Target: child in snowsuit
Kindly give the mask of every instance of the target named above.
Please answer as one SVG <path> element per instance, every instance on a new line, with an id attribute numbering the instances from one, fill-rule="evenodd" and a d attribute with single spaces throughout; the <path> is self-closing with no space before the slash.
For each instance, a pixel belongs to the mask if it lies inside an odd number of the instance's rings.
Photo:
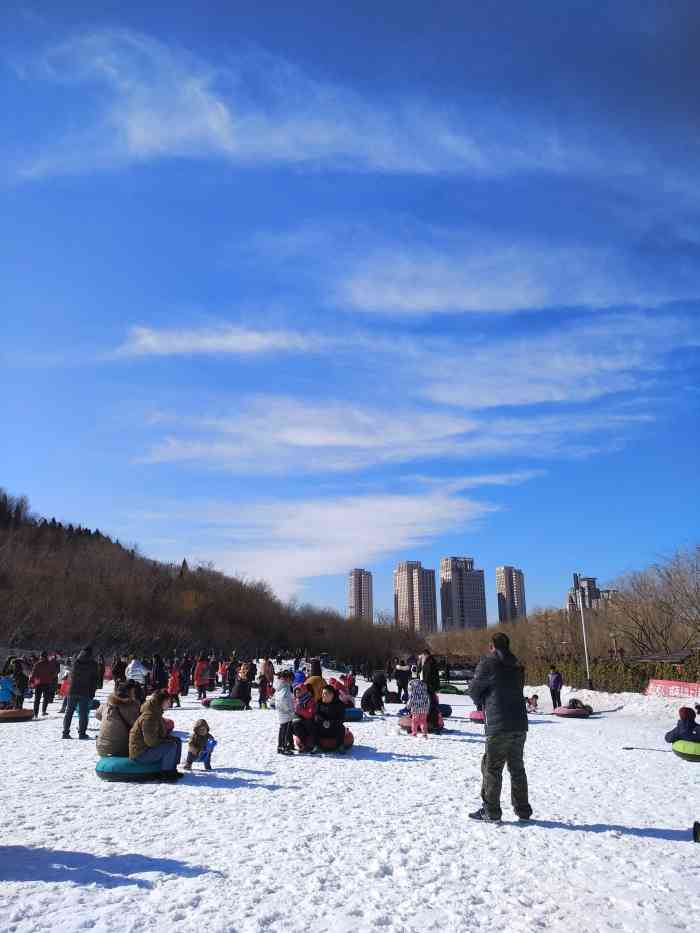
<path id="1" fill-rule="evenodd" d="M 211 771 L 211 757 L 213 750 L 217 743 L 212 734 L 210 733 L 208 724 L 205 719 L 200 719 L 195 723 L 192 734 L 189 739 L 187 760 L 184 766 L 185 770 L 191 770 L 192 764 L 197 761 L 202 761 L 206 771 Z"/>
<path id="2" fill-rule="evenodd" d="M 680 740 L 695 742 L 700 742 L 700 726 L 696 725 L 696 718 L 694 710 L 689 707 L 681 707 L 678 711 L 679 720 L 676 726 L 665 735 L 665 741 L 671 743 Z"/>
<path id="3" fill-rule="evenodd" d="M 417 674 L 409 681 L 408 688 L 408 698 L 407 707 L 411 715 L 411 735 L 415 737 L 420 729 L 424 737 L 428 738 L 428 714 L 430 707 L 430 697 L 427 686 L 422 680 L 418 678 Z"/>
<path id="4" fill-rule="evenodd" d="M 269 687 L 267 677 L 261 673 L 258 682 L 259 709 L 268 709 L 267 702 L 269 694 Z"/>
<path id="5" fill-rule="evenodd" d="M 277 711 L 279 723 L 277 753 L 286 755 L 293 754 L 294 747 L 293 742 L 292 724 L 294 716 L 293 698 L 291 685 L 292 675 L 290 671 L 283 670 L 278 676 L 277 686 L 275 692 L 275 707 Z"/>
<path id="6" fill-rule="evenodd" d="M 172 704 L 180 708 L 180 674 L 177 666 L 173 665 L 170 672 L 167 684 L 167 690 L 171 697 Z"/>

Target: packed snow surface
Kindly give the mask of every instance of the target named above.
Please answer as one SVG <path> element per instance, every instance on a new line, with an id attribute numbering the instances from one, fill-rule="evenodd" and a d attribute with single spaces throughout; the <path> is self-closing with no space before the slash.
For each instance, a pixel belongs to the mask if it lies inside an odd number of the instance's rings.
<path id="1" fill-rule="evenodd" d="M 0 928 L 15 933 L 80 930 L 239 933 L 454 931 L 569 931 L 624 931 L 664 933 L 700 929 L 700 847 L 692 842 L 691 826 L 700 816 L 700 766 L 678 759 L 663 742 L 663 733 L 675 724 L 678 700 L 576 692 L 598 710 L 623 709 L 588 720 L 566 720 L 545 714 L 531 716 L 525 756 L 535 821 L 519 825 L 509 807 L 509 781 L 504 777 L 504 821 L 500 824 L 475 823 L 466 814 L 478 806 L 483 729 L 467 720 L 472 701 L 459 695 L 441 697 L 455 709 L 444 735 L 416 738 L 397 733 L 396 705 L 386 715 L 351 725 L 357 743 L 347 755 L 283 757 L 276 754 L 277 715 L 269 710 L 241 712 L 204 711 L 217 742 L 211 775 L 196 769 L 177 784 L 109 784 L 96 778 L 94 743 L 62 740 L 58 703 L 45 721 L 0 725 L 4 749 L 0 854 Z M 204 712 L 191 692 L 171 714 L 182 735 Z M 536 689 L 542 703 L 549 695 L 544 687 Z"/>

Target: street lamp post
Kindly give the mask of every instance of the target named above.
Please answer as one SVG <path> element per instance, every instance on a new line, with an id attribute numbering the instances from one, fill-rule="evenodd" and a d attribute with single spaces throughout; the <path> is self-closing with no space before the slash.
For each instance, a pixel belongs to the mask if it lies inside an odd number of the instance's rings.
<path id="1" fill-rule="evenodd" d="M 583 591 L 580 585 L 580 580 L 582 575 L 578 574 L 578 597 L 581 619 L 586 669 L 588 690 L 593 688 L 590 671 L 590 668 L 585 621 L 583 602 Z"/>

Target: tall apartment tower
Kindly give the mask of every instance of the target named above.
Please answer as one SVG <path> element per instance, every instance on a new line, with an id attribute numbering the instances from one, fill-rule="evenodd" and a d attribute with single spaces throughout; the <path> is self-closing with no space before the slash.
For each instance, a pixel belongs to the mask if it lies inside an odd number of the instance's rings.
<path id="1" fill-rule="evenodd" d="M 474 558 L 458 557 L 444 557 L 440 563 L 440 585 L 442 620 L 442 630 L 486 628 L 487 624 L 484 570 L 474 569 Z"/>
<path id="2" fill-rule="evenodd" d="M 521 570 L 510 566 L 501 566 L 496 568 L 496 584 L 498 604 L 499 622 L 511 622 L 526 616 L 526 609 L 524 575 Z"/>
<path id="3" fill-rule="evenodd" d="M 372 576 L 371 572 L 359 568 L 355 568 L 349 572 L 347 590 L 347 617 L 365 620 L 371 622 L 373 621 L 373 597 Z"/>
<path id="4" fill-rule="evenodd" d="M 420 561 L 403 561 L 398 564 L 394 572 L 394 608 L 395 624 L 402 628 L 422 633 L 429 633 L 437 631 L 436 583 L 434 570 L 423 568 Z"/>

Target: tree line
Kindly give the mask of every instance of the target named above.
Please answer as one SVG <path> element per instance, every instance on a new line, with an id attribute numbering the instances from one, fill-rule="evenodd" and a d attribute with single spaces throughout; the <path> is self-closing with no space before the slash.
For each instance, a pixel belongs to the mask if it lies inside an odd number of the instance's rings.
<path id="1" fill-rule="evenodd" d="M 237 651 L 255 657 L 271 653 L 326 653 L 348 663 L 384 664 L 389 656 L 420 650 L 421 642 L 409 633 L 357 620 L 348 621 L 334 610 L 279 600 L 266 583 L 228 576 L 205 564 L 194 567 L 151 560 L 100 531 L 32 515 L 26 496 L 12 496 L 0 487 L 0 642 L 30 647 L 71 650 L 91 641 L 104 651 L 171 652 L 175 650 Z"/>

